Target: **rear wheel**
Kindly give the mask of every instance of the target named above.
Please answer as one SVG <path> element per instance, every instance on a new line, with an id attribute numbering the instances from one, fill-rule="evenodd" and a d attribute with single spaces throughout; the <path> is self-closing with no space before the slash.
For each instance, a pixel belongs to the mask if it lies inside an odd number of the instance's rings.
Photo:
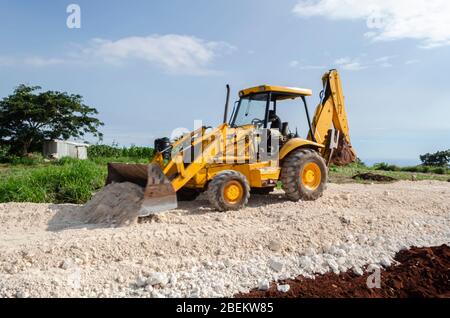
<path id="1" fill-rule="evenodd" d="M 177 191 L 177 200 L 180 201 L 193 201 L 200 195 L 200 191 L 196 189 L 185 188 L 181 188 L 181 189 Z"/>
<path id="2" fill-rule="evenodd" d="M 238 210 L 244 207 L 248 202 L 250 195 L 250 187 L 245 176 L 239 172 L 232 170 L 226 170 L 216 175 L 208 185 L 207 196 L 212 206 L 219 211 Z"/>
<path id="3" fill-rule="evenodd" d="M 328 171 L 324 159 L 315 151 L 311 149 L 298 149 L 289 154 L 282 164 L 281 178 L 284 190 L 288 199 L 292 201 L 306 200 L 307 201 L 315 200 L 322 196 L 325 189 L 328 176 Z"/>

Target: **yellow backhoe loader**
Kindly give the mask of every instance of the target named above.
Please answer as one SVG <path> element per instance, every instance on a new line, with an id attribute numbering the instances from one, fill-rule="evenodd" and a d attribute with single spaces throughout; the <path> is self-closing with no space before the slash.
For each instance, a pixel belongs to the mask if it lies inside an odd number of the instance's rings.
<path id="1" fill-rule="evenodd" d="M 320 101 L 311 122 L 306 97 L 313 95 L 310 89 L 264 85 L 242 90 L 230 116 L 227 111 L 230 91 L 228 86 L 224 118 L 223 124 L 216 128 L 202 127 L 173 141 L 162 139 L 155 141 L 157 154 L 149 165 L 109 163 L 108 168 L 107 184 L 118 182 L 131 182 L 146 188 L 140 213 L 141 217 L 177 208 L 177 201 L 194 200 L 200 193 L 205 192 L 212 206 L 219 211 L 238 210 L 246 205 L 251 194 L 270 194 L 280 181 L 287 198 L 292 201 L 305 200 L 316 200 L 322 195 L 327 181 L 329 164 L 343 165 L 355 161 L 356 156 L 350 142 L 349 131 L 340 77 L 336 70 L 332 70 L 323 75 L 323 88 Z M 289 123 L 281 121 L 277 114 L 277 107 L 282 107 L 282 102 L 294 99 L 302 100 L 308 124 L 309 135 L 304 139 L 289 131 Z"/>

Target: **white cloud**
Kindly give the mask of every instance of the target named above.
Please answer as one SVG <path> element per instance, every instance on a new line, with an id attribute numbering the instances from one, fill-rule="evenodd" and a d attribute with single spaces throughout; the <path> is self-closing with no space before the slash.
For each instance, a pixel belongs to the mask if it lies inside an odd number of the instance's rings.
<path id="1" fill-rule="evenodd" d="M 5 56 L 0 56 L 0 66 L 9 66 L 14 64 L 15 62 L 15 60 L 9 57 Z"/>
<path id="2" fill-rule="evenodd" d="M 22 62 L 28 65 L 40 67 L 52 65 L 62 64 L 66 62 L 64 59 L 54 58 L 46 58 L 38 57 L 34 56 L 36 57 L 28 57 L 23 59 Z"/>
<path id="3" fill-rule="evenodd" d="M 366 20 L 367 28 L 371 30 L 366 32 L 365 36 L 374 40 L 384 40 L 415 39 L 421 41 L 421 47 L 426 48 L 432 48 L 446 45 L 450 45 L 450 1 L 446 0 L 302 0 L 293 9 L 294 13 L 300 16 L 306 17 L 313 16 L 322 16 L 336 20 L 358 20 L 362 19 Z"/>
<path id="4" fill-rule="evenodd" d="M 64 64 L 92 64 L 105 63 L 121 65 L 131 61 L 136 61 L 151 65 L 155 65 L 170 73 L 176 73 L 196 75 L 201 75 L 217 73 L 211 69 L 211 65 L 217 57 L 233 52 L 235 48 L 229 44 L 224 42 L 219 42 L 207 41 L 191 36 L 172 34 L 166 35 L 153 35 L 145 37 L 127 37 L 114 41 L 102 39 L 93 39 L 86 46 L 79 45 L 73 46 L 71 51 L 66 57 L 60 58 L 49 58 L 36 56 L 24 57 L 5 57 L 0 56 L 0 66 L 9 66 L 26 65 L 36 67 L 40 67 Z"/>
<path id="5" fill-rule="evenodd" d="M 357 59 L 353 59 L 346 57 L 335 60 L 334 64 L 335 63 L 339 68 L 350 71 L 358 71 L 364 69 L 365 69 L 369 66 L 361 64 L 361 62 Z"/>
<path id="6" fill-rule="evenodd" d="M 322 65 L 302 65 L 298 67 L 300 68 L 298 69 L 305 70 L 312 70 L 321 69 L 325 69 L 326 67 Z"/>
<path id="7" fill-rule="evenodd" d="M 374 64 L 384 68 L 388 68 L 393 67 L 393 64 L 391 62 L 391 60 L 396 58 L 397 56 L 395 55 L 391 55 L 393 56 L 385 56 L 377 58 L 374 60 Z"/>
<path id="8" fill-rule="evenodd" d="M 384 68 L 389 68 L 393 66 L 391 63 L 387 62 L 384 62 L 379 65 Z"/>
<path id="9" fill-rule="evenodd" d="M 420 62 L 418 59 L 413 59 L 405 61 L 406 66 L 407 65 L 416 64 Z"/>
<path id="10" fill-rule="evenodd" d="M 294 68 L 298 66 L 299 65 L 299 61 L 295 60 L 294 60 L 290 62 L 289 65 L 290 67 Z"/>
<path id="11" fill-rule="evenodd" d="M 363 70 L 368 68 L 379 67 L 388 68 L 394 66 L 390 61 L 398 57 L 396 55 L 384 56 L 379 57 L 370 59 L 364 54 L 354 58 L 350 57 L 345 57 L 337 58 L 334 62 L 332 66 L 345 70 L 350 71 L 358 71 Z M 320 65 L 308 64 L 306 60 L 303 59 L 299 60 L 294 60 L 289 63 L 289 67 L 296 69 L 305 70 L 315 70 L 319 69 L 323 70 L 328 68 L 328 66 Z"/>
<path id="12" fill-rule="evenodd" d="M 65 63 L 67 61 L 63 59 L 51 58 L 45 58 L 36 56 L 24 57 L 25 58 L 20 57 L 0 56 L 0 66 L 12 66 L 25 65 L 29 66 L 40 67 Z"/>
<path id="13" fill-rule="evenodd" d="M 368 60 L 366 56 L 362 55 L 361 57 L 355 58 L 345 57 L 337 59 L 333 62 L 336 66 L 342 69 L 350 71 L 356 71 L 363 70 L 369 68 L 378 67 L 389 68 L 394 65 L 390 62 L 398 56 L 383 56 L 372 60 Z"/>
<path id="14" fill-rule="evenodd" d="M 290 62 L 289 65 L 292 68 L 297 68 L 303 70 L 308 70 L 321 69 L 325 69 L 325 66 L 319 65 L 305 65 L 299 61 L 295 60 L 294 60 Z"/>
<path id="15" fill-rule="evenodd" d="M 195 37 L 173 34 L 167 35 L 153 35 L 146 37 L 128 37 L 115 41 L 100 39 L 95 39 L 91 41 L 90 45 L 82 50 L 81 54 L 83 58 L 97 58 L 102 60 L 107 63 L 120 64 L 132 60 L 142 61 L 146 63 L 159 66 L 168 72 L 175 73 L 203 74 L 209 72 L 208 68 L 215 58 L 221 55 L 231 53 L 235 48 L 224 42 L 209 42 Z"/>
<path id="16" fill-rule="evenodd" d="M 376 63 L 385 63 L 397 57 L 398 56 L 384 56 L 382 57 L 377 58 L 373 61 Z"/>

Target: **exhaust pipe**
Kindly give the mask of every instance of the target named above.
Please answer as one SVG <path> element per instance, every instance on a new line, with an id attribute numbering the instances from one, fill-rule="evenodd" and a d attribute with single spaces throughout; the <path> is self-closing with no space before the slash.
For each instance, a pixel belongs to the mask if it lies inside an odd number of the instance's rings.
<path id="1" fill-rule="evenodd" d="M 227 124 L 228 114 L 229 105 L 230 93 L 230 86 L 228 83 L 226 86 L 227 91 L 226 100 L 225 106 L 224 117 L 223 123 Z"/>

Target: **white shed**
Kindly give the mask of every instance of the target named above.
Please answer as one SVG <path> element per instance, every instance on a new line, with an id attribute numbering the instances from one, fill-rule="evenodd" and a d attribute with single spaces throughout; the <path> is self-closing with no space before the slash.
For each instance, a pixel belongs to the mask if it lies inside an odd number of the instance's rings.
<path id="1" fill-rule="evenodd" d="M 87 153 L 88 144 L 74 142 L 72 141 L 55 140 L 52 140 L 44 142 L 43 153 L 45 157 L 53 158 L 58 159 L 65 157 L 69 157 L 76 158 L 84 160 L 88 158 Z"/>

